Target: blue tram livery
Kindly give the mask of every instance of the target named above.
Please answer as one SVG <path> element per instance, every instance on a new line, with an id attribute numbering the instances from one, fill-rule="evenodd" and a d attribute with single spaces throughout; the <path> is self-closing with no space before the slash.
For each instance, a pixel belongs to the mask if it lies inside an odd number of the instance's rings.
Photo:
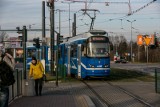
<path id="1" fill-rule="evenodd" d="M 48 72 L 50 68 L 49 69 L 50 61 L 49 55 L 50 57 L 49 52 L 49 46 L 40 46 L 40 48 L 38 49 L 34 46 L 27 46 L 26 51 L 27 65 L 27 69 L 29 69 L 32 59 L 32 56 L 38 57 L 36 58 L 39 59 L 41 62 L 42 58 L 42 48 L 44 48 L 45 52 L 44 50 L 45 54 L 44 52 L 45 60 L 45 71 Z"/>
<path id="2" fill-rule="evenodd" d="M 73 37 L 69 38 L 65 41 L 65 39 L 59 46 L 60 55 L 59 58 L 59 64 L 65 65 L 66 67 L 66 71 L 68 75 L 73 75 L 79 78 L 94 77 L 104 77 L 109 75 L 110 73 L 110 59 L 109 55 L 110 49 L 110 44 L 108 36 L 108 35 L 109 34 L 102 30 L 91 30 L 91 31 L 81 34 L 79 34 Z"/>
<path id="3" fill-rule="evenodd" d="M 36 56 L 40 61 L 43 60 L 42 57 L 42 47 L 45 51 L 44 50 L 45 59 L 44 57 L 45 61 L 45 70 L 47 73 L 50 69 L 50 50 L 49 46 L 41 46 L 40 49 L 38 49 L 34 46 L 27 46 L 26 49 L 26 68 L 29 69 L 31 63 L 32 57 L 32 56 Z M 13 57 L 15 58 L 15 62 L 18 63 L 23 63 L 23 48 L 21 47 L 13 47 L 15 48 L 11 47 L 13 48 L 6 48 L 5 50 L 10 52 Z"/>

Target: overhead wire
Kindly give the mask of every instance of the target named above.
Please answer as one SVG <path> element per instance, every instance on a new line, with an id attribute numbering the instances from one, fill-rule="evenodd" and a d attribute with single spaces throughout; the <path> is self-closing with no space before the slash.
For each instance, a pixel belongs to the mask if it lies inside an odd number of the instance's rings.
<path id="1" fill-rule="evenodd" d="M 107 21 L 121 20 L 121 29 L 123 27 L 122 22 L 122 20 L 125 20 L 129 17 L 131 16 L 124 15 L 124 16 L 112 18 L 109 19 L 104 21 L 96 22 L 97 24 L 100 23 L 109 22 Z M 81 15 L 80 15 L 76 18 L 82 21 L 81 22 L 84 24 L 82 25 L 78 25 L 77 27 L 81 26 L 85 26 L 89 24 L 85 22 L 84 21 L 85 15 L 83 14 Z M 97 13 L 101 15 L 105 14 L 103 15 L 107 14 L 111 14 L 115 15 L 122 14 L 126 14 L 124 13 Z M 87 4 L 87 8 L 90 8 L 91 4 L 92 1 L 93 3 L 93 0 L 90 0 L 88 6 Z M 141 13 L 145 15 L 146 14 L 146 15 L 149 14 L 151 13 L 149 13 Z M 63 22 L 67 22 L 69 20 L 63 20 L 65 21 L 61 21 Z M 160 13 L 152 13 L 150 14 L 160 14 Z M 152 19 L 150 18 L 141 18 L 144 19 Z M 138 15 L 138 13 L 137 13 L 133 15 Z M 160 19 L 158 18 L 152 18 L 155 19 Z M 74 19 L 69 19 L 72 20 Z M 75 12 L 74 10 L 73 12 Z M 79 12 L 78 11 L 78 13 L 79 13 Z M 82 19 L 79 19 L 80 18 Z M 139 19 L 140 19 L 140 18 L 139 17 Z"/>

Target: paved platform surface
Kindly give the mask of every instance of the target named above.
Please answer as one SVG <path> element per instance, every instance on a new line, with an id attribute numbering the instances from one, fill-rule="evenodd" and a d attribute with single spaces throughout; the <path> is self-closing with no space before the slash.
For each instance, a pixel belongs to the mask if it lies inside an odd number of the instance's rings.
<path id="1" fill-rule="evenodd" d="M 71 91 L 71 85 L 70 85 L 67 83 L 59 83 L 59 84 L 58 88 L 55 84 L 56 83 L 45 83 L 43 89 L 42 96 L 24 96 L 16 99 L 9 104 L 9 107 L 95 107 L 95 106 L 89 96 L 83 95 L 84 94 L 78 95 L 73 95 Z"/>
<path id="2" fill-rule="evenodd" d="M 45 83 L 43 90 L 42 96 L 27 96 L 19 98 L 10 103 L 9 107 L 108 107 L 108 106 L 102 103 L 85 85 L 80 82 L 72 82 L 74 81 L 71 82 L 61 83 L 60 82 L 58 87 L 56 87 L 55 83 Z M 143 82 L 140 81 L 136 82 L 111 82 L 112 84 L 122 88 L 126 90 L 143 101 L 149 105 L 146 107 L 160 107 L 160 94 L 155 92 L 155 86 L 154 82 Z M 116 103 L 115 104 L 111 104 L 115 107 L 123 107 Z M 129 104 L 124 107 L 138 107 L 136 106 L 128 106 Z M 113 94 L 109 94 L 109 95 L 113 95 L 114 98 L 114 92 Z M 116 100 L 116 98 L 112 99 L 115 100 Z M 119 102 L 122 103 L 126 103 L 124 102 Z M 99 88 L 101 87 L 97 87 L 95 88 Z"/>

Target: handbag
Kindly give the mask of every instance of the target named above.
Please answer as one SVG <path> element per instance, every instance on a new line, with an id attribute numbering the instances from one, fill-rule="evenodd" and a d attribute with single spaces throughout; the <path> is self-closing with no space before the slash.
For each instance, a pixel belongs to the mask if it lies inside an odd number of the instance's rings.
<path id="1" fill-rule="evenodd" d="M 46 81 L 46 76 L 47 75 L 43 74 L 43 81 Z"/>

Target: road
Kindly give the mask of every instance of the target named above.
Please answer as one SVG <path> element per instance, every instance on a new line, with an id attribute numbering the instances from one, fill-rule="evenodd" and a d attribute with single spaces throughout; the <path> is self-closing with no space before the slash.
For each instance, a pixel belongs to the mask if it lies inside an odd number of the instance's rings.
<path id="1" fill-rule="evenodd" d="M 115 63 L 111 62 L 111 68 L 118 68 L 122 69 L 135 70 L 140 71 L 151 74 L 151 75 L 155 75 L 154 74 L 156 68 L 160 68 L 160 64 L 156 63 L 147 63 L 149 64 L 145 63 L 124 63 L 126 64 L 120 63 Z"/>

